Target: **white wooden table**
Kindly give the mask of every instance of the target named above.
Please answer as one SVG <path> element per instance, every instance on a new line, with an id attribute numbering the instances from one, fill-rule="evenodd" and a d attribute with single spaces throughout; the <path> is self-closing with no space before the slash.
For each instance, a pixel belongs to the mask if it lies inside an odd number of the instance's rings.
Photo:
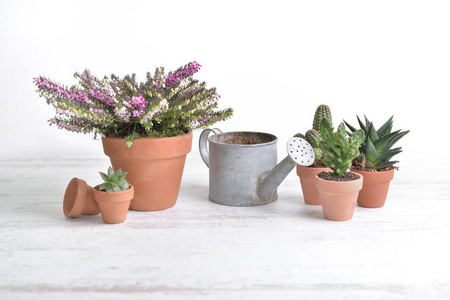
<path id="1" fill-rule="evenodd" d="M 194 150 L 188 157 L 178 202 L 174 208 L 158 212 L 129 212 L 126 223 L 115 225 L 103 224 L 100 215 L 68 219 L 62 213 L 62 199 L 66 186 L 72 177 L 84 178 L 91 186 L 100 183 L 99 171 L 105 171 L 109 164 L 108 158 L 39 161 L 1 162 L 0 185 L 0 299 L 294 299 L 450 299 L 450 162 L 440 163 L 437 174 L 426 164 L 416 161 L 401 167 L 392 182 L 386 206 L 380 209 L 365 209 L 357 206 L 353 219 L 344 223 L 324 220 L 321 207 L 304 205 L 298 178 L 293 171 L 279 188 L 279 200 L 264 206 L 246 208 L 221 206 L 208 201 L 208 171 Z"/>

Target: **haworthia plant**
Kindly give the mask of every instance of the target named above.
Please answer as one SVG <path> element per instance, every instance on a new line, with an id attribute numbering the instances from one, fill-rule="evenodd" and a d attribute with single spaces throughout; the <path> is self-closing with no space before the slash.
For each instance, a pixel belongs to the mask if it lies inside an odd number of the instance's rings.
<path id="1" fill-rule="evenodd" d="M 364 141 L 359 149 L 360 153 L 355 162 L 363 167 L 370 166 L 376 170 L 380 170 L 398 163 L 399 162 L 391 159 L 402 151 L 401 147 L 391 149 L 395 143 L 408 133 L 409 133 L 409 130 L 405 131 L 397 130 L 392 132 L 393 122 L 393 115 L 378 129 L 376 129 L 373 123 L 364 115 L 364 123 L 357 115 L 357 118 L 360 128 L 364 131 L 365 135 Z M 351 132 L 355 132 L 357 129 L 345 121 L 344 121 Z"/>

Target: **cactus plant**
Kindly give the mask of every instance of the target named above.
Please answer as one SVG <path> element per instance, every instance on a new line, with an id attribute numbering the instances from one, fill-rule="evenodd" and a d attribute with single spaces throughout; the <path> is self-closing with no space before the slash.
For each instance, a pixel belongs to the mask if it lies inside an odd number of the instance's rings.
<path id="1" fill-rule="evenodd" d="M 317 131 L 318 132 L 320 132 L 321 122 L 321 121 L 323 118 L 327 119 L 331 126 L 332 126 L 332 117 L 330 109 L 327 105 L 323 105 L 323 104 L 317 107 L 314 117 L 313 125 L 313 129 Z"/>
<path id="2" fill-rule="evenodd" d="M 129 189 L 129 184 L 127 180 L 125 178 L 128 173 L 124 172 L 120 169 L 115 172 L 114 171 L 112 167 L 109 167 L 107 173 L 107 174 L 100 172 L 99 172 L 102 178 L 105 182 L 100 185 L 99 184 L 98 190 L 101 191 L 105 191 L 108 193 L 113 192 L 124 191 Z"/>
<path id="3" fill-rule="evenodd" d="M 359 165 L 364 168 L 369 167 L 377 171 L 392 166 L 399 161 L 391 161 L 390 159 L 394 156 L 402 152 L 402 147 L 391 149 L 394 144 L 409 132 L 409 130 L 405 131 L 398 130 L 392 132 L 393 120 L 393 115 L 377 130 L 372 122 L 365 116 L 365 122 L 363 123 L 357 115 L 357 119 L 361 129 L 358 130 L 364 130 L 365 136 L 364 143 L 359 147 L 360 155 L 355 159 L 354 164 Z M 354 133 L 357 129 L 344 121 L 348 128 Z"/>
<path id="4" fill-rule="evenodd" d="M 322 118 L 320 126 L 320 130 L 321 139 L 319 143 L 320 149 L 325 153 L 323 161 L 325 165 L 333 170 L 333 175 L 340 177 L 352 166 L 352 160 L 356 158 L 359 154 L 358 149 L 364 140 L 364 131 L 360 129 L 354 131 L 347 139 L 347 134 L 344 123 L 340 123 L 336 132 L 333 132 L 333 128 L 329 121 L 325 118 Z"/>
<path id="5" fill-rule="evenodd" d="M 296 134 L 295 137 L 299 137 L 304 139 L 310 143 L 313 146 L 315 154 L 315 163 L 311 166 L 317 166 L 318 164 L 322 164 L 323 155 L 323 151 L 320 149 L 319 144 L 321 138 L 320 131 L 320 124 L 322 119 L 326 118 L 332 127 L 332 117 L 330 109 L 327 105 L 322 104 L 318 106 L 315 112 L 314 117 L 313 124 L 313 128 L 307 131 L 305 134 L 299 133 Z"/>

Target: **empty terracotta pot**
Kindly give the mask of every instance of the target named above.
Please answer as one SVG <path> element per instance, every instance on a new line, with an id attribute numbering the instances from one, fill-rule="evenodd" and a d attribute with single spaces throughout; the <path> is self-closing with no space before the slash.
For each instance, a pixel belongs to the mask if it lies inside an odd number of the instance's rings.
<path id="1" fill-rule="evenodd" d="M 358 194 L 362 187 L 363 183 L 363 175 L 357 174 L 360 177 L 356 180 L 343 182 L 326 180 L 319 178 L 316 174 L 316 183 L 325 218 L 334 221 L 344 221 L 352 219 L 355 207 L 357 202 Z"/>
<path id="2" fill-rule="evenodd" d="M 369 208 L 379 208 L 384 206 L 387 196 L 389 188 L 390 182 L 393 178 L 394 174 L 394 169 L 386 171 L 377 172 L 373 172 L 356 170 L 352 169 L 353 172 L 363 175 L 363 187 L 359 194 L 357 202 L 359 206 Z"/>
<path id="3" fill-rule="evenodd" d="M 70 217 L 75 218 L 81 215 L 95 215 L 100 213 L 99 209 L 96 204 L 93 197 L 93 187 L 89 186 L 83 179 L 73 178 L 69 183 L 66 189 L 64 197 L 63 206 L 63 210 L 66 217 Z"/>
<path id="4" fill-rule="evenodd" d="M 123 223 L 126 219 L 130 204 L 131 200 L 133 199 L 134 193 L 134 187 L 130 185 L 130 188 L 125 191 L 113 192 L 97 191 L 98 186 L 93 190 L 93 194 L 101 213 L 102 218 L 105 223 L 112 224 Z"/>
<path id="5" fill-rule="evenodd" d="M 127 179 L 130 184 L 134 186 L 135 190 L 134 198 L 129 209 L 141 211 L 154 211 L 166 209 L 175 205 L 179 192 L 183 172 L 187 153 L 191 150 L 193 133 L 190 130 L 186 135 L 164 138 L 140 138 L 133 141 L 132 147 L 127 147 L 123 138 L 117 138 L 107 137 L 102 139 L 105 154 L 110 157 L 111 163 L 115 171 L 120 168 L 123 172 L 128 172 Z"/>
<path id="6" fill-rule="evenodd" d="M 316 175 L 324 171 L 328 172 L 332 170 L 325 167 L 306 167 L 297 165 L 297 175 L 299 176 L 305 203 L 312 205 L 319 205 L 321 204 L 318 192 L 315 185 L 316 179 Z"/>

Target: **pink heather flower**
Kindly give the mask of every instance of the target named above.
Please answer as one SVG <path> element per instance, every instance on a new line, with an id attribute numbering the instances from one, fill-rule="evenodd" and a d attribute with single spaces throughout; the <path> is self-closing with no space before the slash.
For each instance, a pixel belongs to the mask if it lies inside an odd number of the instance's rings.
<path id="1" fill-rule="evenodd" d="M 130 101 L 131 106 L 136 109 L 143 110 L 146 108 L 147 103 L 145 99 L 142 95 L 140 95 L 136 97 L 132 97 L 132 99 Z"/>
<path id="2" fill-rule="evenodd" d="M 194 61 L 185 66 L 185 67 L 178 70 L 173 73 L 169 76 L 167 78 L 165 82 L 166 89 L 167 88 L 169 88 L 174 84 L 182 80 L 191 76 L 199 70 L 201 66 L 199 63 Z"/>
<path id="3" fill-rule="evenodd" d="M 70 93 L 65 89 L 53 83 L 49 80 L 43 77 L 38 77 L 33 79 L 38 88 L 44 90 L 58 94 L 63 97 L 68 98 L 70 97 Z"/>
<path id="4" fill-rule="evenodd" d="M 71 96 L 70 94 L 70 99 L 77 102 L 84 104 L 86 104 L 88 102 L 88 98 L 87 94 L 81 91 L 72 91 Z"/>
<path id="5" fill-rule="evenodd" d="M 90 96 L 95 99 L 103 103 L 108 106 L 113 107 L 115 107 L 116 106 L 113 99 L 110 99 L 110 97 L 104 93 L 100 91 L 96 90 L 90 90 L 89 93 Z"/>

